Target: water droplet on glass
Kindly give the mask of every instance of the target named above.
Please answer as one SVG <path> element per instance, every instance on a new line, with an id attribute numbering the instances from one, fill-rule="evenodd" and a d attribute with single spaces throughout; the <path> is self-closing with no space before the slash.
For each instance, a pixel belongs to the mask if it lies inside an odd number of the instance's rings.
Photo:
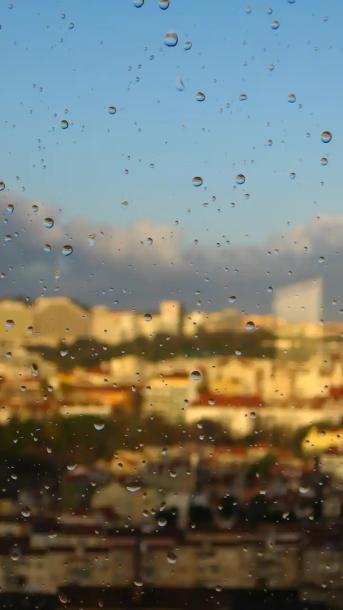
<path id="1" fill-rule="evenodd" d="M 275 30 L 279 29 L 280 25 L 280 22 L 276 19 L 272 21 L 271 26 L 272 29 Z"/>
<path id="2" fill-rule="evenodd" d="M 141 485 L 137 484 L 128 484 L 126 487 L 127 491 L 130 493 L 134 493 L 138 492 L 141 488 Z"/>
<path id="3" fill-rule="evenodd" d="M 96 431 L 102 431 L 104 429 L 105 425 L 104 423 L 94 423 L 94 427 Z"/>
<path id="4" fill-rule="evenodd" d="M 185 51 L 187 51 L 191 49 L 192 47 L 192 41 L 188 40 L 186 40 L 183 47 Z"/>
<path id="5" fill-rule="evenodd" d="M 143 6 L 144 4 L 144 0 L 134 0 L 133 3 L 136 8 L 139 8 Z"/>
<path id="6" fill-rule="evenodd" d="M 332 138 L 333 137 L 331 132 L 329 131 L 323 131 L 321 134 L 321 140 L 323 143 L 327 143 L 331 142 Z"/>
<path id="7" fill-rule="evenodd" d="M 184 90 L 185 86 L 184 82 L 181 78 L 177 80 L 177 82 L 176 87 L 178 91 L 182 92 Z"/>
<path id="8" fill-rule="evenodd" d="M 65 119 L 64 119 L 60 121 L 60 127 L 64 130 L 68 128 L 69 126 L 69 122 Z"/>
<path id="9" fill-rule="evenodd" d="M 39 210 L 39 206 L 37 204 L 33 204 L 31 207 L 33 213 L 37 213 Z"/>
<path id="10" fill-rule="evenodd" d="M 12 561 L 18 561 L 20 557 L 20 553 L 18 548 L 14 547 L 11 551 L 11 552 L 10 556 Z"/>
<path id="11" fill-rule="evenodd" d="M 46 217 L 44 220 L 44 227 L 48 229 L 49 229 L 53 228 L 54 224 L 54 222 L 53 218 L 49 217 Z"/>
<path id="12" fill-rule="evenodd" d="M 144 316 L 144 321 L 147 322 L 151 322 L 152 320 L 152 315 L 149 313 L 145 313 Z"/>
<path id="13" fill-rule="evenodd" d="M 254 322 L 252 321 L 248 321 L 245 326 L 246 331 L 251 332 L 255 331 L 256 327 Z"/>
<path id="14" fill-rule="evenodd" d="M 62 250 L 62 254 L 65 256 L 68 256 L 72 254 L 73 252 L 73 247 L 70 245 L 64 245 Z"/>
<path id="15" fill-rule="evenodd" d="M 230 297 L 229 295 L 228 301 L 230 304 L 234 304 L 236 302 L 237 298 L 235 295 L 231 295 Z"/>
<path id="16" fill-rule="evenodd" d="M 203 102 L 206 98 L 205 94 L 203 92 L 199 91 L 198 91 L 195 96 L 196 101 L 201 102 Z"/>
<path id="17" fill-rule="evenodd" d="M 51 244 L 44 244 L 43 249 L 44 252 L 48 253 L 52 251 L 52 248 Z"/>
<path id="18" fill-rule="evenodd" d="M 318 259 L 318 261 L 321 265 L 322 264 L 325 262 L 325 258 L 324 256 L 320 256 Z"/>
<path id="19" fill-rule="evenodd" d="M 296 173 L 294 172 L 290 172 L 289 175 L 290 179 L 293 180 L 296 178 Z"/>
<path id="20" fill-rule="evenodd" d="M 198 187 L 202 186 L 203 182 L 203 181 L 202 177 L 198 176 L 192 178 L 192 183 L 194 187 Z"/>
<path id="21" fill-rule="evenodd" d="M 108 108 L 108 112 L 111 116 L 112 115 L 116 114 L 117 110 L 115 106 L 109 106 Z"/>
<path id="22" fill-rule="evenodd" d="M 240 93 L 239 100 L 242 101 L 246 101 L 248 98 L 247 94 L 242 93 L 241 95 Z"/>
<path id="23" fill-rule="evenodd" d="M 4 181 L 0 181 L 0 191 L 3 191 L 5 188 L 5 183 Z"/>
<path id="24" fill-rule="evenodd" d="M 165 527 L 167 524 L 167 520 L 164 518 L 160 517 L 158 520 L 158 525 L 161 527 Z"/>
<path id="25" fill-rule="evenodd" d="M 240 185 L 244 184 L 246 180 L 245 176 L 242 174 L 238 174 L 235 179 L 237 184 Z"/>
<path id="26" fill-rule="evenodd" d="M 75 23 L 73 22 L 69 22 L 68 26 L 68 30 L 69 29 L 71 30 L 75 28 Z"/>
<path id="27" fill-rule="evenodd" d="M 13 328 L 15 324 L 14 320 L 10 319 L 8 319 L 7 321 L 6 319 L 5 328 L 8 330 L 14 329 Z"/>
<path id="28" fill-rule="evenodd" d="M 167 554 L 167 562 L 171 564 L 175 564 L 177 560 L 177 557 L 175 553 L 171 551 L 170 550 Z"/>
<path id="29" fill-rule="evenodd" d="M 160 0 L 159 3 L 159 5 L 160 9 L 165 10 L 169 8 L 169 4 L 170 4 L 169 0 Z"/>
<path id="30" fill-rule="evenodd" d="M 67 465 L 67 470 L 70 472 L 72 472 L 76 470 L 77 466 L 77 464 L 69 464 L 71 465 Z"/>
<path id="31" fill-rule="evenodd" d="M 128 206 L 129 202 L 127 200 L 123 200 L 122 202 L 121 200 L 121 205 L 126 206 Z"/>
<path id="32" fill-rule="evenodd" d="M 67 604 L 69 600 L 68 599 L 66 595 L 62 593 L 59 593 L 58 596 L 59 601 L 63 604 Z"/>
<path id="33" fill-rule="evenodd" d="M 7 211 L 9 215 L 12 215 L 14 211 L 14 205 L 12 204 L 8 204 L 6 208 Z"/>
<path id="34" fill-rule="evenodd" d="M 193 370 L 191 374 L 191 380 L 197 382 L 201 381 L 202 377 L 201 372 L 197 370 Z"/>
<path id="35" fill-rule="evenodd" d="M 326 157 L 322 157 L 320 160 L 320 162 L 322 166 L 326 166 L 328 163 L 328 158 Z"/>
<path id="36" fill-rule="evenodd" d="M 174 32 L 167 32 L 164 37 L 164 44 L 169 47 L 174 47 L 177 45 L 178 41 L 178 35 Z"/>
<path id="37" fill-rule="evenodd" d="M 24 518 L 27 518 L 31 516 L 31 512 L 29 508 L 28 507 L 24 507 L 26 508 L 22 509 L 21 514 Z"/>
<path id="38" fill-rule="evenodd" d="M 288 93 L 288 102 L 291 103 L 295 103 L 296 101 L 296 95 L 294 93 L 290 93 L 289 95 Z"/>

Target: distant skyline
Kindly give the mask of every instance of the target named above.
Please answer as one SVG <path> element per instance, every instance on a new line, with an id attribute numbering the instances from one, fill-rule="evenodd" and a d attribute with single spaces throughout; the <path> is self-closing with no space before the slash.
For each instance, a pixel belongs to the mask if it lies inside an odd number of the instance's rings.
<path id="1" fill-rule="evenodd" d="M 65 217 L 128 226 L 133 222 L 173 223 L 176 219 L 189 239 L 199 238 L 214 246 L 224 236 L 233 243 L 260 241 L 287 228 L 308 222 L 318 214 L 336 214 L 341 211 L 339 171 L 342 154 L 342 121 L 339 101 L 342 97 L 343 85 L 339 76 L 342 66 L 341 27 L 343 6 L 340 0 L 307 2 L 282 0 L 270 4 L 253 1 L 200 0 L 195 3 L 171 0 L 168 10 L 160 10 L 158 0 L 148 0 L 138 9 L 131 0 L 97 2 L 28 0 L 2 4 L 0 8 L 0 38 L 2 93 L 0 105 L 2 141 L 0 171 L 9 193 L 63 208 Z M 177 47 L 167 48 L 162 41 L 167 31 L 176 31 L 179 39 Z M 332 143 L 323 144 L 319 136 L 324 129 L 333 132 Z M 235 177 L 240 172 L 247 177 L 244 185 L 235 185 Z M 193 176 L 203 177 L 203 187 L 192 187 Z M 199 90 L 207 95 L 201 103 L 194 98 Z M 69 129 L 61 129 L 60 120 L 69 120 Z M 184 50 L 185 40 L 192 40 L 192 49 Z M 295 103 L 287 102 L 290 92 L 296 95 Z M 109 114 L 108 106 L 116 106 L 117 114 Z M 273 30 L 272 21 L 279 20 L 280 28 Z M 324 155 L 329 159 L 325 167 L 319 161 Z"/>

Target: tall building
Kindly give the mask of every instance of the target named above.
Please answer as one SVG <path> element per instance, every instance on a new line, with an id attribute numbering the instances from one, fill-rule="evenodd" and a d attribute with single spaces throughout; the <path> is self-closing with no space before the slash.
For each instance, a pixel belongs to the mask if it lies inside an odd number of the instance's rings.
<path id="1" fill-rule="evenodd" d="M 275 316 L 289 323 L 319 323 L 322 316 L 323 288 L 323 283 L 322 278 L 318 277 L 310 280 L 294 283 L 275 290 L 273 302 L 273 312 Z"/>
<path id="2" fill-rule="evenodd" d="M 160 304 L 160 332 L 172 335 L 177 335 L 181 334 L 182 326 L 183 314 L 182 305 L 177 301 L 162 301 Z"/>

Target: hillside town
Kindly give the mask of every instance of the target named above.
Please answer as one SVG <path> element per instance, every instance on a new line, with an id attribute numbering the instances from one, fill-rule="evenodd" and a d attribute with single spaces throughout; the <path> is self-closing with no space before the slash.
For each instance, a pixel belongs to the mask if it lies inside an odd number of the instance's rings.
<path id="1" fill-rule="evenodd" d="M 65 297 L 45 297 L 33 302 L 4 300 L 0 302 L 1 382 L 0 427 L 0 451 L 3 462 L 0 485 L 0 584 L 4 592 L 44 594 L 72 600 L 86 587 L 99 600 L 105 589 L 120 588 L 142 596 L 151 589 L 195 589 L 202 587 L 216 591 L 283 589 L 294 593 L 299 603 L 339 605 L 343 600 L 341 560 L 343 545 L 339 533 L 343 515 L 343 323 L 323 321 L 317 298 L 318 280 L 307 286 L 289 286 L 275 295 L 273 312 L 268 315 L 241 313 L 231 296 L 226 310 L 205 313 L 201 310 L 187 313 L 177 301 L 162 302 L 158 312 L 118 311 L 98 306 L 88 309 Z M 293 297 L 314 291 L 310 311 Z"/>

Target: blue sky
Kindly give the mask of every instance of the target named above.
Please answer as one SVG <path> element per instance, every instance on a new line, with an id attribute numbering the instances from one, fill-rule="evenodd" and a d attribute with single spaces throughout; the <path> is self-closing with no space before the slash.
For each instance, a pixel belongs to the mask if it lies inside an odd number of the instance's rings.
<path id="1" fill-rule="evenodd" d="M 62 208 L 66 219 L 76 218 L 124 226 L 140 220 L 169 224 L 178 219 L 187 241 L 197 238 L 214 245 L 224 235 L 233 243 L 261 241 L 270 234 L 278 233 L 321 214 L 339 214 L 342 210 L 339 175 L 342 156 L 343 124 L 341 113 L 343 87 L 341 30 L 343 7 L 341 0 L 297 0 L 294 4 L 281 0 L 268 3 L 261 0 L 171 0 L 168 10 L 160 10 L 157 0 L 148 0 L 138 9 L 131 0 L 22 0 L 0 3 L 1 111 L 0 178 L 12 195 L 22 194 L 29 201 L 44 201 Z M 162 42 L 167 31 L 177 31 L 179 44 L 169 49 Z M 323 129 L 333 132 L 332 143 L 324 145 L 319 138 Z M 247 177 L 244 185 L 236 186 L 234 177 L 241 172 Z M 193 188 L 192 176 L 203 176 L 203 187 Z M 200 103 L 195 100 L 196 91 L 204 91 L 207 100 Z M 296 103 L 290 104 L 287 100 L 288 93 L 296 93 Z M 68 119 L 70 128 L 61 130 L 60 120 Z M 183 42 L 191 39 L 192 50 L 184 51 Z M 270 28 L 274 18 L 281 22 L 278 30 Z M 118 109 L 114 116 L 106 111 L 111 104 Z M 324 168 L 319 162 L 326 155 L 330 163 Z M 247 101 L 239 101 L 241 93 L 248 95 Z M 180 79 L 185 83 L 181 92 L 177 86 Z M 130 203 L 125 207 L 119 203 L 124 199 Z M 297 173 L 293 181 L 289 176 L 290 172 Z"/>

